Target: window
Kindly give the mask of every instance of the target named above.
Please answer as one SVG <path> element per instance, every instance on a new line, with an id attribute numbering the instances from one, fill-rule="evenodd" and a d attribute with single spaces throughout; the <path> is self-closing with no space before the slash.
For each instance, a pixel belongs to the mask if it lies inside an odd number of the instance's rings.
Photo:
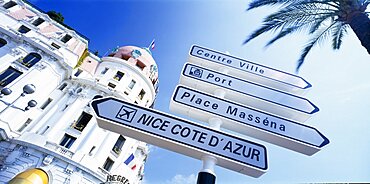
<path id="1" fill-rule="evenodd" d="M 6 3 L 2 6 L 6 9 L 8 9 L 18 4 L 13 1 L 10 1 Z"/>
<path id="2" fill-rule="evenodd" d="M 140 100 L 142 100 L 146 92 L 142 89 L 139 94 L 138 96 Z"/>
<path id="3" fill-rule="evenodd" d="M 53 42 L 51 45 L 55 48 L 58 49 L 60 48 L 60 46 Z"/>
<path id="4" fill-rule="evenodd" d="M 27 55 L 24 59 L 20 61 L 22 65 L 27 66 L 25 67 L 30 68 L 34 65 L 41 60 L 41 56 L 37 53 L 31 53 Z"/>
<path id="5" fill-rule="evenodd" d="M 149 102 L 149 100 L 147 100 L 145 106 L 146 108 L 148 106 Z"/>
<path id="6" fill-rule="evenodd" d="M 73 75 L 76 77 L 78 77 L 83 71 L 84 70 L 78 69 L 76 73 Z"/>
<path id="7" fill-rule="evenodd" d="M 67 85 L 67 83 L 63 83 L 58 89 L 62 91 L 63 90 L 64 90 Z"/>
<path id="8" fill-rule="evenodd" d="M 44 135 L 46 132 L 50 127 L 51 126 L 46 126 L 46 128 L 42 131 L 40 135 Z"/>
<path id="9" fill-rule="evenodd" d="M 92 155 L 94 150 L 95 150 L 96 146 L 94 146 L 90 149 L 89 153 L 90 157 Z"/>
<path id="10" fill-rule="evenodd" d="M 18 28 L 18 32 L 22 33 L 26 33 L 30 31 L 30 28 L 27 27 L 23 25 L 22 25 Z"/>
<path id="11" fill-rule="evenodd" d="M 0 48 L 6 45 L 7 43 L 8 42 L 4 39 L 0 38 Z"/>
<path id="12" fill-rule="evenodd" d="M 75 141 L 76 139 L 76 137 L 74 137 L 68 134 L 65 134 L 60 143 L 60 145 L 66 148 L 70 148 Z"/>
<path id="13" fill-rule="evenodd" d="M 37 27 L 37 26 L 41 25 L 44 21 L 42 18 L 39 18 L 37 19 L 33 22 L 32 23 L 33 25 Z"/>
<path id="14" fill-rule="evenodd" d="M 106 74 L 106 72 L 110 69 L 106 67 L 104 70 L 102 70 L 101 74 Z"/>
<path id="15" fill-rule="evenodd" d="M 7 68 L 7 69 L 0 74 L 0 86 L 3 87 L 4 87 L 13 81 L 17 78 L 23 73 L 14 68 L 10 67 Z"/>
<path id="16" fill-rule="evenodd" d="M 103 167 L 106 171 L 110 171 L 110 170 L 112 167 L 114 163 L 114 161 L 112 159 L 108 158 L 107 158 L 103 166 Z"/>
<path id="17" fill-rule="evenodd" d="M 18 132 L 22 132 L 32 121 L 32 119 L 28 118 L 24 124 L 18 129 Z"/>
<path id="18" fill-rule="evenodd" d="M 131 54 L 134 59 L 137 59 L 138 58 L 142 55 L 140 51 L 135 49 L 135 50 L 132 51 Z"/>
<path id="19" fill-rule="evenodd" d="M 63 43 L 67 43 L 72 37 L 69 35 L 67 34 L 64 36 L 63 37 L 61 40 Z"/>
<path id="20" fill-rule="evenodd" d="M 123 146 L 126 140 L 122 135 L 120 135 L 112 149 L 112 151 L 113 151 L 118 155 L 121 153 L 122 149 Z"/>
<path id="21" fill-rule="evenodd" d="M 136 81 L 135 80 L 131 80 L 130 84 L 128 86 L 129 89 L 133 89 L 134 85 L 135 87 Z"/>
<path id="22" fill-rule="evenodd" d="M 136 65 L 138 67 L 142 70 L 147 66 L 142 62 L 139 60 L 137 60 Z"/>
<path id="23" fill-rule="evenodd" d="M 82 112 L 82 113 L 78 119 L 72 126 L 74 129 L 81 131 L 83 131 L 83 130 L 87 125 L 90 120 L 91 120 L 92 117 L 93 116 L 85 112 Z"/>
<path id="24" fill-rule="evenodd" d="M 130 59 L 131 55 L 132 54 L 122 54 L 121 57 L 122 59 L 127 61 L 128 60 Z M 114 54 L 113 53 L 113 55 L 114 55 Z"/>
<path id="25" fill-rule="evenodd" d="M 120 81 L 124 75 L 124 73 L 119 71 L 117 71 L 116 75 L 114 77 L 115 80 Z"/>
<path id="26" fill-rule="evenodd" d="M 44 102 L 44 104 L 39 108 L 43 110 L 52 102 L 53 99 L 49 98 L 48 98 L 46 102 Z"/>
<path id="27" fill-rule="evenodd" d="M 108 85 L 109 87 L 114 88 L 116 87 L 116 85 L 112 83 L 109 82 Z"/>

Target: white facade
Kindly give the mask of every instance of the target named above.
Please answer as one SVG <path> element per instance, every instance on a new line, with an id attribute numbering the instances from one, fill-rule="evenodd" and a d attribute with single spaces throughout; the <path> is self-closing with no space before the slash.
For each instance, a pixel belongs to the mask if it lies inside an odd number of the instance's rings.
<path id="1" fill-rule="evenodd" d="M 142 142 L 104 130 L 98 127 L 89 104 L 92 99 L 107 96 L 115 96 L 133 103 L 149 107 L 154 103 L 158 81 L 157 68 L 149 50 L 130 46 L 121 48 L 107 57 L 100 58 L 87 52 L 88 40 L 82 36 L 50 19 L 47 15 L 20 1 L 0 1 L 0 88 L 4 93 L 8 87 L 12 92 L 8 95 L 2 94 L 0 100 L 0 183 L 12 183 L 17 178 L 26 180 L 27 171 L 33 171 L 37 169 L 47 175 L 47 183 L 98 183 L 105 182 L 108 176 L 117 175 L 128 180 L 126 183 L 140 183 L 143 176 L 144 165 L 148 154 L 148 146 Z M 23 91 L 23 87 L 28 84 L 32 84 L 36 88 L 33 93 L 20 96 Z M 30 100 L 36 101 L 37 105 L 26 110 Z"/>

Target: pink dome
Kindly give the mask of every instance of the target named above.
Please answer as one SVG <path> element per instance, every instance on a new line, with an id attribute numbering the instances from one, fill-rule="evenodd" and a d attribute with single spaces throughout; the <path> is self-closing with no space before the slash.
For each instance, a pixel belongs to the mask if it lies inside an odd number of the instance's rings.
<path id="1" fill-rule="evenodd" d="M 157 65 L 151 54 L 150 50 L 147 48 L 142 48 L 134 46 L 126 46 L 118 48 L 115 52 L 113 52 L 108 56 L 112 57 L 119 58 L 131 65 L 139 68 L 145 76 L 146 76 L 151 80 L 153 84 L 157 83 L 158 77 L 158 72 Z"/>

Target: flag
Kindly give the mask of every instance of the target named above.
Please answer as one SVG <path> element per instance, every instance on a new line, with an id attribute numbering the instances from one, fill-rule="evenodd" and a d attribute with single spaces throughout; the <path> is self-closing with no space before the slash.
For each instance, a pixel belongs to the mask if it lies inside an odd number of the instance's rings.
<path id="1" fill-rule="evenodd" d="M 131 154 L 126 160 L 124 163 L 127 165 L 129 165 L 135 157 L 134 154 Z"/>
<path id="2" fill-rule="evenodd" d="M 136 163 L 134 162 L 133 161 L 135 157 L 134 154 L 131 154 L 126 160 L 124 163 L 133 170 L 135 170 L 136 166 Z"/>
<path id="3" fill-rule="evenodd" d="M 154 50 L 155 46 L 155 40 L 154 38 L 149 47 L 151 50 Z"/>

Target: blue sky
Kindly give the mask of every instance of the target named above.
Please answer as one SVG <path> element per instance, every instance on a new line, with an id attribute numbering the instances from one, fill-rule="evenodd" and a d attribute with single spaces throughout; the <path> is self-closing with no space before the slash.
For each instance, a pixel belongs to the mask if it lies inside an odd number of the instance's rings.
<path id="1" fill-rule="evenodd" d="M 170 98 L 177 84 L 183 64 L 186 62 L 191 45 L 195 44 L 221 51 L 227 51 L 236 56 L 255 62 L 289 72 L 294 72 L 299 55 L 307 37 L 302 33 L 282 40 L 266 49 L 264 45 L 271 34 L 267 34 L 251 42 L 247 45 L 241 45 L 248 35 L 259 26 L 263 17 L 275 8 L 264 8 L 246 12 L 247 4 L 251 1 L 218 1 L 176 0 L 159 1 L 149 0 L 145 1 L 107 0 L 80 0 L 54 1 L 49 0 L 39 1 L 30 1 L 45 11 L 54 10 L 61 12 L 65 18 L 65 23 L 76 29 L 90 39 L 89 48 L 102 54 L 115 47 L 126 45 L 147 46 L 155 37 L 156 45 L 153 55 L 159 66 L 160 90 L 156 104 L 156 109 L 168 112 Z M 331 140 L 330 144 L 313 156 L 307 156 L 245 136 L 242 137 L 266 145 L 268 150 L 269 164 L 269 169 L 266 174 L 257 179 L 222 168 L 216 166 L 217 183 L 221 184 L 232 183 L 286 183 L 309 182 L 370 182 L 370 138 L 369 134 L 370 128 L 370 57 L 351 30 L 344 40 L 343 48 L 339 51 L 331 51 L 330 44 L 323 44 L 319 47 L 314 48 L 307 58 L 299 74 L 314 86 L 305 96 L 320 108 L 320 112 L 305 123 L 316 128 Z M 148 160 L 145 170 L 145 184 L 170 183 L 194 183 L 202 163 L 197 160 L 159 148 L 153 148 Z"/>

